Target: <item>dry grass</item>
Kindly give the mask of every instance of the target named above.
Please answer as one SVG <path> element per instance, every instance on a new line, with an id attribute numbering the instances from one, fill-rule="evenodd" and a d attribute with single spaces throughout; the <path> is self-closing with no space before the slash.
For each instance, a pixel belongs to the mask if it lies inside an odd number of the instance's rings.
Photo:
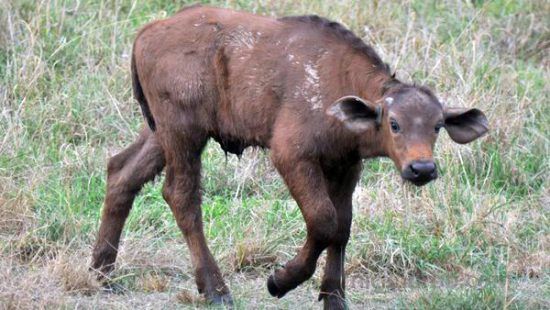
<path id="1" fill-rule="evenodd" d="M 354 220 L 346 265 L 348 276 L 348 300 L 351 308 L 550 308 L 549 284 L 550 144 L 549 72 L 550 5 L 544 0 L 442 1 L 212 1 L 206 2 L 271 15 L 316 13 L 345 23 L 381 54 L 401 79 L 430 85 L 448 105 L 479 107 L 487 112 L 492 127 L 489 136 L 469 146 L 457 146 L 443 133 L 435 150 L 443 174 L 438 181 L 419 190 L 402 184 L 389 160 L 368 161 L 354 197 Z M 206 307 L 195 287 L 186 247 L 156 184 L 148 185 L 138 197 L 126 227 L 114 279 L 121 294 L 109 294 L 87 272 L 104 192 L 106 159 L 132 141 L 143 121 L 131 94 L 128 57 L 136 30 L 148 21 L 168 16 L 188 1 L 157 0 L 151 1 L 52 1 L 9 0 L 0 2 L 0 308 L 157 308 Z M 263 150 L 247 150 L 241 160 L 224 156 L 216 144 L 210 144 L 204 154 L 204 213 L 206 234 L 239 308 L 315 308 L 321 273 L 281 300 L 272 299 L 264 286 L 269 272 L 293 256 L 305 236 L 303 219 Z"/>

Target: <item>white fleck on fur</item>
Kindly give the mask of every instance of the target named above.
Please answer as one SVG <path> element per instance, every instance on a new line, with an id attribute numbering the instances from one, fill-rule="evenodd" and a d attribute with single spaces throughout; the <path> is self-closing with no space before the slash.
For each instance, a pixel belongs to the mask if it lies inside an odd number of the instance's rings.
<path id="1" fill-rule="evenodd" d="M 310 63 L 308 63 L 306 64 L 305 65 L 306 78 L 309 84 L 318 84 L 319 78 L 318 72 L 316 66 Z"/>
<path id="2" fill-rule="evenodd" d="M 244 47 L 248 49 L 253 49 L 256 42 L 256 39 L 253 33 L 249 31 L 242 26 L 238 26 L 229 36 L 229 41 L 228 45 L 233 47 L 237 49 Z"/>
<path id="3" fill-rule="evenodd" d="M 392 105 L 394 101 L 394 98 L 392 97 L 389 97 L 385 98 L 385 100 L 388 105 Z"/>
<path id="4" fill-rule="evenodd" d="M 306 98 L 310 105 L 312 110 L 318 110 L 322 108 L 322 96 L 320 90 L 320 79 L 317 67 L 317 65 L 311 62 L 307 62 L 304 66 L 305 74 L 305 79 L 303 85 L 299 86 L 297 92 L 296 90 L 295 95 L 300 95 Z"/>

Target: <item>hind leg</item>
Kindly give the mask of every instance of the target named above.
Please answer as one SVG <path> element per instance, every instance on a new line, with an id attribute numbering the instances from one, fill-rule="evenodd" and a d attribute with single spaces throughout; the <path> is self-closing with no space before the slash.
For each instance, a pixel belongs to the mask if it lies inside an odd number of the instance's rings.
<path id="1" fill-rule="evenodd" d="M 186 132 L 166 131 L 161 140 L 166 153 L 167 167 L 163 195 L 171 209 L 178 225 L 184 236 L 189 249 L 193 266 L 195 270 L 195 279 L 199 293 L 203 294 L 209 302 L 217 304 L 232 304 L 232 298 L 224 282 L 220 271 L 207 245 L 203 230 L 200 183 L 201 179 L 201 161 L 200 156 L 207 140 L 207 136 L 199 133 L 198 130 L 191 130 Z"/>
<path id="2" fill-rule="evenodd" d="M 98 238 L 93 251 L 92 268 L 99 272 L 99 278 L 103 277 L 112 270 L 117 254 L 120 237 L 124 223 L 132 206 L 135 197 L 145 183 L 154 179 L 162 170 L 165 164 L 164 154 L 154 135 L 149 128 L 144 128 L 136 141 L 127 148 L 109 160 L 108 169 L 107 190 Z"/>

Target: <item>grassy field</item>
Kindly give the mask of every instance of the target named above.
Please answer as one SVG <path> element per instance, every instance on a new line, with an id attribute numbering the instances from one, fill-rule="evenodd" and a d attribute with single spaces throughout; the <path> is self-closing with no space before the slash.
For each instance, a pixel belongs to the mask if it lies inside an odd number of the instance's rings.
<path id="1" fill-rule="evenodd" d="M 228 0 L 204 2 L 275 16 L 316 13 L 344 23 L 378 51 L 402 80 L 430 85 L 447 105 L 479 107 L 485 111 L 491 123 L 491 134 L 468 146 L 458 146 L 442 133 L 436 152 L 442 176 L 434 183 L 420 189 L 403 185 L 390 160 L 366 161 L 362 179 L 354 195 L 354 219 L 346 264 L 349 308 L 481 309 L 486 308 L 550 309 L 550 179 L 550 86 L 550 4 L 543 0 L 410 1 Z M 106 294 L 87 271 L 105 191 L 106 159 L 132 142 L 144 121 L 132 96 L 129 69 L 131 45 L 137 29 L 149 21 L 165 17 L 191 2 L 174 0 L 132 1 L 105 0 L 5 0 L 0 2 L 0 308 L 173 308 L 206 306 L 197 295 L 185 243 L 160 192 L 162 179 L 145 187 L 136 201 L 125 229 L 114 281 L 124 287 L 123 294 Z M 279 301 L 269 295 L 264 282 L 273 269 L 293 256 L 305 236 L 305 226 L 297 207 L 269 162 L 267 151 L 248 149 L 242 159 L 226 157 L 216 143 L 210 143 L 203 156 L 204 217 L 207 237 L 239 308 L 320 308 L 317 298 L 321 267 L 312 279 Z"/>

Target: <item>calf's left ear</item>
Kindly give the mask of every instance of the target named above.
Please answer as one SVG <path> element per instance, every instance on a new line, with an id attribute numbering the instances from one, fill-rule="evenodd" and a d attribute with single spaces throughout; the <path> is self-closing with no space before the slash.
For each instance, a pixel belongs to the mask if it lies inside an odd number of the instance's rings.
<path id="1" fill-rule="evenodd" d="M 341 122 L 350 130 L 357 133 L 361 133 L 378 123 L 381 113 L 381 109 L 370 102 L 364 99 L 354 96 L 346 96 L 337 100 L 326 110 L 326 114 L 335 118 Z"/>
<path id="2" fill-rule="evenodd" d="M 466 144 L 480 137 L 489 131 L 488 121 L 483 112 L 478 109 L 472 108 L 473 109 L 457 108 L 445 108 L 444 112 L 445 122 L 445 128 L 452 140 L 460 144 Z"/>

